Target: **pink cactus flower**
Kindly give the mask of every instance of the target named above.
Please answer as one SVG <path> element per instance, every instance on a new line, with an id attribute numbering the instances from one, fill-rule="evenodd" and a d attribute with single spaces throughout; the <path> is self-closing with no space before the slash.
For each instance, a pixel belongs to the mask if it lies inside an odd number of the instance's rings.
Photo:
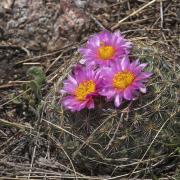
<path id="1" fill-rule="evenodd" d="M 134 61 L 130 64 L 128 57 L 124 57 L 121 61 L 112 63 L 110 67 L 106 67 L 102 68 L 101 73 L 103 77 L 105 85 L 99 93 L 100 95 L 104 96 L 108 99 L 106 100 L 110 100 L 114 99 L 115 106 L 118 107 L 121 105 L 123 99 L 129 100 L 133 100 L 136 98 L 137 92 L 139 89 L 142 93 L 146 93 L 146 88 L 144 84 L 147 80 L 152 74 L 153 73 L 147 72 L 143 72 L 143 69 L 148 65 L 146 64 L 140 64 L 138 60 Z"/>
<path id="2" fill-rule="evenodd" d="M 98 95 L 99 90 L 102 84 L 101 85 L 102 78 L 100 77 L 100 73 L 95 71 L 94 69 L 90 68 L 83 67 L 78 65 L 75 68 L 72 75 L 68 77 L 68 79 L 64 81 L 64 86 L 62 90 L 60 91 L 61 93 L 66 94 L 66 96 L 62 98 L 61 102 L 63 106 L 67 109 L 71 110 L 72 112 L 77 111 L 79 111 L 85 108 L 91 109 L 94 108 L 94 97 Z"/>
<path id="3" fill-rule="evenodd" d="M 83 57 L 84 62 L 83 63 L 87 64 L 89 66 L 99 65 L 103 66 L 102 65 L 108 66 L 111 62 L 115 61 L 119 61 L 125 55 L 129 54 L 129 50 L 131 47 L 131 43 L 126 40 L 120 33 L 120 32 L 111 33 L 107 31 L 103 31 L 103 32 L 94 35 L 88 40 L 86 45 L 84 48 L 80 48 L 79 50 Z"/>

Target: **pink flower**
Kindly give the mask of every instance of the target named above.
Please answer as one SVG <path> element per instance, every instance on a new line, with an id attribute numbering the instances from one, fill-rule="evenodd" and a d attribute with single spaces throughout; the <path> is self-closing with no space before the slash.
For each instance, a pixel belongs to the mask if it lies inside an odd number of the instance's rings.
<path id="1" fill-rule="evenodd" d="M 152 74 L 152 73 L 141 71 L 148 65 L 146 64 L 140 64 L 138 60 L 134 61 L 131 63 L 129 62 L 128 57 L 124 57 L 121 62 L 118 62 L 112 63 L 110 67 L 106 67 L 102 68 L 101 73 L 103 75 L 104 83 L 105 84 L 101 91 L 99 93 L 100 95 L 105 96 L 109 100 L 114 99 L 115 106 L 118 107 L 120 106 L 123 99 L 123 98 L 127 100 L 134 100 L 138 90 L 139 90 L 143 93 L 146 93 L 146 88 L 144 84 L 147 80 Z"/>
<path id="2" fill-rule="evenodd" d="M 68 95 L 64 97 L 61 102 L 63 106 L 67 109 L 71 110 L 72 112 L 77 111 L 79 111 L 86 107 L 89 109 L 95 108 L 94 107 L 94 97 L 98 95 L 98 92 L 101 86 L 101 80 L 100 73 L 95 71 L 94 69 L 90 68 L 83 67 L 78 65 L 79 66 L 76 66 L 74 70 L 73 75 L 69 76 L 67 80 L 64 81 L 64 86 L 62 90 L 61 89 L 61 93 Z"/>
<path id="3" fill-rule="evenodd" d="M 85 48 L 80 48 L 79 50 L 82 55 L 83 55 L 83 59 L 88 66 L 101 65 L 108 65 L 113 61 L 118 61 L 125 55 L 129 54 L 129 50 L 131 47 L 131 43 L 126 40 L 120 33 L 120 32 L 111 33 L 107 31 L 103 31 L 103 32 L 94 35 L 88 40 Z"/>

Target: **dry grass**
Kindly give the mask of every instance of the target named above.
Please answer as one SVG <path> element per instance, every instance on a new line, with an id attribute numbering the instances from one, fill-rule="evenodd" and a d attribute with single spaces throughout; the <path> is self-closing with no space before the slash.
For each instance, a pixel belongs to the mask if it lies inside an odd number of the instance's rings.
<path id="1" fill-rule="evenodd" d="M 178 103 L 179 79 L 179 75 L 180 67 L 178 63 L 179 54 L 178 19 L 178 9 L 180 6 L 177 1 L 137 1 L 137 2 L 125 0 L 114 4 L 109 5 L 89 14 L 92 18 L 91 26 L 90 30 L 85 33 L 84 38 L 81 43 L 74 43 L 58 51 L 18 62 L 21 63 L 42 63 L 42 61 L 48 61 L 49 65 L 45 68 L 46 76 L 46 83 L 41 88 L 41 96 L 38 100 L 32 87 L 24 89 L 21 94 L 10 99 L 2 104 L 1 108 L 7 107 L 6 113 L 13 113 L 7 109 L 12 107 L 20 107 L 20 113 L 16 116 L 4 115 L 4 118 L 0 119 L 0 134 L 2 134 L 0 149 L 0 175 L 17 179 L 61 179 L 121 179 L 126 178 L 177 179 L 180 177 L 179 172 L 179 130 L 180 126 L 178 117 L 179 109 Z M 93 32 L 102 30 L 103 27 L 110 29 L 120 29 L 123 33 L 134 45 L 132 56 L 137 57 L 143 62 L 149 63 L 147 70 L 152 71 L 154 75 L 147 85 L 148 93 L 140 96 L 139 100 L 129 103 L 125 102 L 120 109 L 115 109 L 112 103 L 106 103 L 102 98 L 100 105 L 94 110 L 87 110 L 77 113 L 70 113 L 57 104 L 61 97 L 58 92 L 62 85 L 63 79 L 67 77 L 73 66 L 81 59 L 77 49 L 89 36 Z M 16 117 L 15 121 L 6 119 L 6 117 Z"/>

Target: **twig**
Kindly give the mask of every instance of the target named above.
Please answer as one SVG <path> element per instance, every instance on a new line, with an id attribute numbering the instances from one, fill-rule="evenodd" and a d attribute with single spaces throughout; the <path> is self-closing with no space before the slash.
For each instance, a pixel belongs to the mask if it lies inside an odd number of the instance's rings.
<path id="1" fill-rule="evenodd" d="M 101 154 L 94 148 L 88 144 L 87 143 L 87 142 L 83 140 L 79 137 L 70 132 L 63 128 L 59 126 L 48 121 L 44 119 L 42 119 L 43 121 L 51 125 L 57 129 L 58 129 L 74 137 L 83 143 L 83 146 L 85 144 L 89 146 L 102 160 L 103 158 L 102 154 Z"/>
<path id="2" fill-rule="evenodd" d="M 41 65 L 41 63 L 37 62 L 31 62 L 27 63 L 23 63 L 23 65 Z"/>
<path id="3" fill-rule="evenodd" d="M 160 1 L 160 11 L 161 23 L 161 28 L 163 28 L 163 8 L 162 1 Z"/>
<path id="4" fill-rule="evenodd" d="M 22 84 L 2 84 L 4 85 L 0 85 L 0 89 L 10 88 L 13 87 L 20 86 Z"/>
<path id="5" fill-rule="evenodd" d="M 104 123 L 100 123 L 102 124 L 96 128 L 87 139 L 85 142 L 84 140 L 84 142 L 73 154 L 73 158 L 75 158 L 78 153 L 83 147 L 83 146 L 88 144 L 90 139 L 91 139 L 91 138 L 95 133 L 98 129 L 100 129 L 108 120 L 109 122 L 109 118 L 110 119 L 115 115 L 113 114 L 109 116 L 102 122 Z"/>
<path id="6" fill-rule="evenodd" d="M 53 52 L 48 53 L 43 55 L 41 55 L 34 57 L 22 60 L 16 63 L 15 65 L 21 64 L 27 62 L 31 60 L 42 59 L 43 61 L 42 57 L 46 57 L 58 54 L 58 53 L 67 48 L 69 48 L 74 45 L 76 45 L 72 43 L 60 49 Z"/>
<path id="7" fill-rule="evenodd" d="M 13 87 L 20 86 L 25 83 L 29 83 L 31 81 L 10 81 L 6 84 L 4 84 L 0 85 L 0 89 L 10 88 Z"/>
<path id="8" fill-rule="evenodd" d="M 154 3 L 155 2 L 157 1 L 155 0 L 153 0 L 149 2 L 137 10 L 132 13 L 121 20 L 115 25 L 110 29 L 113 30 L 114 30 L 118 28 L 122 22 L 123 22 L 129 18 L 137 14 L 147 7 Z"/>
<path id="9" fill-rule="evenodd" d="M 10 121 L 4 119 L 0 119 L 0 123 L 1 123 L 8 126 L 13 126 L 20 129 L 35 129 L 33 127 L 24 125 L 19 123 L 12 122 L 8 122 Z"/>
<path id="10" fill-rule="evenodd" d="M 62 53 L 56 58 L 55 59 L 49 66 L 46 71 L 46 74 L 52 66 L 62 57 L 63 53 Z"/>
<path id="11" fill-rule="evenodd" d="M 122 122 L 123 116 L 125 114 L 122 113 L 119 121 L 116 129 L 113 135 L 113 136 L 110 140 L 108 144 L 105 149 L 108 150 L 115 138 L 117 132 Z"/>
<path id="12" fill-rule="evenodd" d="M 24 52 L 29 56 L 30 54 L 29 50 L 24 47 L 17 46 L 11 45 L 0 45 L 0 49 L 9 49 L 7 48 L 14 50 L 18 49 L 19 50 L 23 51 Z"/>
<path id="13" fill-rule="evenodd" d="M 90 17 L 102 30 L 106 30 L 106 29 L 99 20 L 96 20 L 98 19 L 91 14 L 87 12 L 87 13 Z"/>
<path id="14" fill-rule="evenodd" d="M 37 133 L 35 142 L 35 146 L 34 147 L 32 156 L 31 161 L 29 172 L 28 177 L 29 180 L 31 178 L 31 174 L 32 170 L 35 157 L 36 153 L 38 139 L 40 135 L 40 124 L 41 126 L 43 112 L 46 105 L 45 103 L 44 103 L 40 113 L 39 114 L 37 124 L 37 128 L 36 126 L 37 130 Z"/>
<path id="15" fill-rule="evenodd" d="M 150 28 L 155 26 L 156 23 L 157 25 L 157 23 L 160 19 L 162 17 L 158 17 L 156 21 L 150 26 Z M 171 4 L 172 3 L 169 3 L 164 10 L 163 13 L 164 14 L 167 12 Z"/>
<path id="16" fill-rule="evenodd" d="M 159 130 L 156 134 L 150 145 L 148 147 L 146 151 L 139 162 L 130 175 L 129 178 L 133 175 L 131 174 L 135 174 L 134 173 L 139 166 L 141 162 L 142 162 L 144 158 L 147 154 L 154 143 L 160 133 L 169 120 L 177 114 L 177 112 L 174 112 L 163 124 Z"/>
<path id="17" fill-rule="evenodd" d="M 27 90 L 17 96 L 12 99 L 11 99 L 8 101 L 0 105 L 0 107 L 4 107 L 3 106 L 8 104 L 16 99 L 24 94 L 25 94 L 29 91 L 31 90 L 29 89 L 27 89 Z"/>
<path id="18" fill-rule="evenodd" d="M 56 141 L 53 137 L 49 136 L 50 137 L 53 142 L 54 140 L 54 144 L 55 142 L 59 148 L 63 150 L 61 151 L 63 151 L 65 155 L 68 159 L 69 160 L 73 170 L 75 177 L 76 180 L 77 178 L 77 173 L 74 166 L 72 161 L 68 154 L 60 143 Z"/>

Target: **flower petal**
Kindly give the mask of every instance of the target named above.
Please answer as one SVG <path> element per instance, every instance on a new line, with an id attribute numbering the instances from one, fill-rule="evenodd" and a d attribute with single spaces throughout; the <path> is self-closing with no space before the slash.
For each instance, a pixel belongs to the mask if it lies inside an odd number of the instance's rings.
<path id="1" fill-rule="evenodd" d="M 66 108 L 64 109 L 68 109 L 73 112 L 82 110 L 84 108 L 90 108 L 88 109 L 94 108 L 94 102 L 93 98 L 98 95 L 99 91 L 101 91 L 103 83 L 103 79 L 101 74 L 98 70 L 97 72 L 93 67 L 87 67 L 80 65 L 76 65 L 72 74 L 73 75 L 69 75 L 68 79 L 63 82 L 64 86 L 62 90 L 60 92 L 64 94 L 67 94 L 67 96 L 63 97 L 60 103 Z M 79 88 L 77 92 L 76 88 Z"/>
<path id="2" fill-rule="evenodd" d="M 131 88 L 126 88 L 124 91 L 124 98 L 128 100 L 132 100 L 133 97 L 132 96 Z"/>
<path id="3" fill-rule="evenodd" d="M 90 100 L 92 101 L 88 102 L 87 107 L 89 109 L 94 109 L 95 108 L 94 101 Z"/>
<path id="4" fill-rule="evenodd" d="M 126 70 L 130 63 L 129 62 L 128 58 L 126 56 L 122 58 L 124 59 L 121 60 L 121 66 L 123 71 Z"/>
<path id="5" fill-rule="evenodd" d="M 121 105 L 122 101 L 122 98 L 118 93 L 115 97 L 115 106 L 118 107 Z"/>
<path id="6" fill-rule="evenodd" d="M 75 85 L 77 85 L 78 84 L 76 80 L 71 76 L 69 74 L 68 80 L 69 78 L 69 82 L 70 81 Z"/>
<path id="7" fill-rule="evenodd" d="M 86 61 L 81 60 L 81 63 L 84 64 L 84 63 L 89 66 L 99 65 L 102 66 L 108 66 L 112 63 L 111 62 L 117 61 L 119 62 L 121 58 L 129 53 L 129 49 L 131 48 L 131 43 L 126 40 L 119 32 L 112 33 L 106 30 L 98 34 L 96 34 L 90 37 L 86 44 L 86 46 L 82 48 L 79 48 L 79 51 L 82 55 L 84 60 Z M 114 50 L 114 54 L 108 59 L 105 60 L 100 58 L 99 53 L 99 48 L 102 46 L 111 46 Z"/>
<path id="8" fill-rule="evenodd" d="M 146 87 L 142 87 L 141 89 L 140 87 L 140 91 L 143 93 L 146 93 L 147 91 Z"/>
<path id="9" fill-rule="evenodd" d="M 136 79 L 136 81 L 147 79 L 152 76 L 152 73 L 148 72 L 144 72 L 139 75 L 138 76 Z"/>

